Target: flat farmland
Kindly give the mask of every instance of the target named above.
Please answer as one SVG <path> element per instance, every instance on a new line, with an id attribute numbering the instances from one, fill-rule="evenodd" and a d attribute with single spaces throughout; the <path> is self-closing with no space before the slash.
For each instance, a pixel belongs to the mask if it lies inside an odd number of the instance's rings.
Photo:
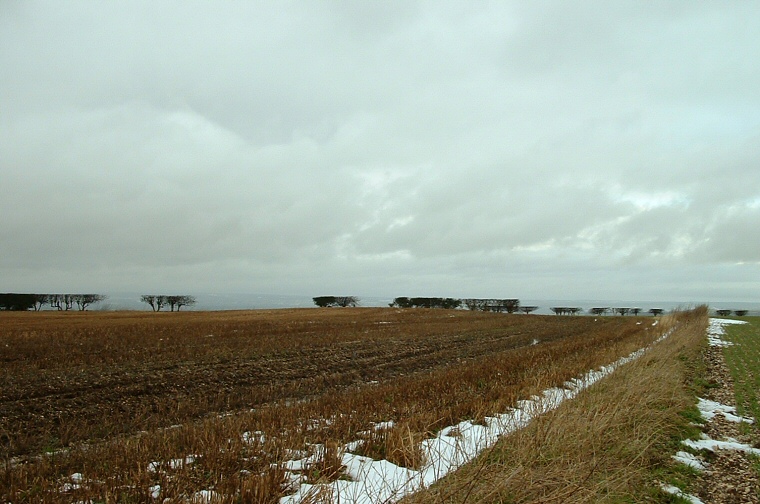
<path id="1" fill-rule="evenodd" d="M 102 484 L 84 490 L 78 487 L 78 497 L 107 500 L 128 487 L 130 497 L 117 497 L 116 501 L 141 501 L 155 481 L 133 467 L 146 466 L 153 460 L 203 453 L 208 464 L 202 480 L 178 478 L 173 496 L 192 495 L 193 489 L 231 485 L 226 491 L 235 498 L 266 485 L 272 495 L 255 501 L 267 502 L 279 495 L 272 481 L 252 483 L 241 476 L 270 466 L 278 455 L 252 462 L 251 447 L 239 446 L 239 465 L 211 464 L 213 445 L 228 443 L 232 432 L 280 432 L 277 449 L 267 448 L 266 453 L 303 447 L 311 443 L 348 442 L 374 422 L 390 421 L 404 426 L 410 438 L 419 439 L 444 425 L 489 414 L 551 383 L 555 385 L 652 342 L 668 324 L 653 325 L 652 318 L 513 315 L 455 310 L 369 308 L 333 309 L 158 313 L 146 312 L 46 312 L 0 313 L 0 447 L 5 466 L 2 483 L 8 488 L 5 498 L 56 501 L 52 488 L 60 488 L 60 476 L 88 465 Z M 121 463 L 120 476 L 132 478 L 129 485 L 104 484 Z M 409 467 L 417 463 L 407 449 L 400 462 Z M 39 460 L 39 453 L 63 453 L 67 455 Z M 384 445 L 373 456 L 391 457 Z M 138 432 L 142 448 L 133 447 Z"/>

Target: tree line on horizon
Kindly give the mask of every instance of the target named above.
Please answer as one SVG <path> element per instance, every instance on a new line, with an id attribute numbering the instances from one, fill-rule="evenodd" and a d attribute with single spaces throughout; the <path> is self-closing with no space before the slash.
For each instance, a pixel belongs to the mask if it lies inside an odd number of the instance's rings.
<path id="1" fill-rule="evenodd" d="M 487 311 L 501 313 L 513 313 L 520 312 L 529 314 L 537 310 L 539 306 L 523 306 L 518 299 L 461 298 L 439 297 L 403 297 L 395 298 L 388 306 L 396 308 L 419 308 L 468 309 L 474 311 Z M 92 305 L 106 300 L 108 296 L 100 294 L 46 294 L 24 293 L 0 293 L 0 310 L 9 311 L 39 311 L 46 305 L 59 311 L 68 311 L 73 310 L 84 311 Z M 196 297 L 189 295 L 158 295 L 150 294 L 141 296 L 140 301 L 149 305 L 155 313 L 167 307 L 172 311 L 180 311 L 183 306 L 192 306 L 196 304 Z M 359 298 L 355 296 L 317 296 L 312 299 L 317 307 L 359 307 Z M 623 316 L 628 315 L 638 316 L 643 310 L 636 307 L 593 307 L 588 310 L 588 314 L 600 316 L 610 313 Z M 554 315 L 576 315 L 584 311 L 582 307 L 550 307 Z M 749 311 L 745 310 L 715 309 L 717 316 L 746 316 Z M 653 308 L 646 311 L 653 316 L 663 315 L 665 309 Z"/>
<path id="2" fill-rule="evenodd" d="M 534 311 L 539 307 L 521 307 L 519 299 L 463 298 L 464 299 L 445 297 L 397 297 L 389 305 L 390 307 L 403 308 L 430 308 L 453 309 L 464 308 L 473 311 L 487 311 L 501 313 L 514 313 L 521 310 L 527 313 Z"/>
<path id="3" fill-rule="evenodd" d="M 108 296 L 101 294 L 47 294 L 25 293 L 0 293 L 0 310 L 11 311 L 39 311 L 46 305 L 59 311 L 69 311 L 75 308 L 79 311 L 84 311 L 92 305 L 106 300 Z M 171 311 L 178 311 L 184 306 L 191 306 L 196 304 L 196 297 L 188 295 L 142 295 L 141 301 L 149 304 L 154 311 L 160 311 L 165 307 L 169 307 Z"/>
<path id="4" fill-rule="evenodd" d="M 388 306 L 398 308 L 427 308 L 454 309 L 465 308 L 471 310 L 514 313 L 521 309 L 527 313 L 534 311 L 539 307 L 521 307 L 518 299 L 484 299 L 476 298 L 464 299 L 445 297 L 396 297 Z M 319 296 L 312 298 L 314 303 L 318 307 L 355 307 L 359 305 L 359 299 L 355 296 Z"/>
<path id="5" fill-rule="evenodd" d="M 311 299 L 317 307 L 357 307 L 359 304 L 359 298 L 355 296 L 318 296 Z"/>
<path id="6" fill-rule="evenodd" d="M 609 313 L 616 314 L 622 316 L 630 315 L 637 316 L 643 311 L 641 308 L 633 307 L 593 307 L 588 310 L 589 314 L 598 316 L 605 315 Z M 579 307 L 552 307 L 551 310 L 555 315 L 575 315 L 583 311 L 583 309 Z M 653 316 L 658 316 L 663 314 L 665 310 L 660 308 L 653 308 L 647 311 Z"/>
<path id="7" fill-rule="evenodd" d="M 732 312 L 732 310 L 726 309 L 716 309 L 716 314 L 720 316 L 730 316 Z M 733 310 L 733 313 L 737 316 L 745 316 L 748 314 L 748 310 Z"/>
<path id="8" fill-rule="evenodd" d="M 194 296 L 186 295 L 158 295 L 150 294 L 150 295 L 141 295 L 141 302 L 147 303 L 152 309 L 155 312 L 161 311 L 164 307 L 168 306 L 171 312 L 180 310 L 182 306 L 191 306 L 196 304 L 196 299 Z"/>
<path id="9" fill-rule="evenodd" d="M 467 309 L 474 311 L 484 311 L 500 313 L 515 313 L 520 312 L 528 314 L 538 310 L 539 306 L 525 306 L 520 304 L 520 300 L 515 298 L 505 299 L 481 298 L 422 297 L 403 297 L 395 297 L 388 307 L 395 308 Z M 317 307 L 353 307 L 358 306 L 358 298 L 354 296 L 321 296 L 312 298 Z M 593 307 L 588 310 L 589 314 L 598 316 L 611 313 L 622 316 L 629 315 L 638 316 L 644 310 L 636 307 Z M 580 307 L 563 307 L 559 306 L 549 308 L 556 315 L 576 315 L 581 313 L 585 310 Z M 666 311 L 661 308 L 652 308 L 647 311 L 653 316 L 660 316 Z M 743 314 L 748 313 L 744 309 Z"/>
<path id="10" fill-rule="evenodd" d="M 60 311 L 67 311 L 72 310 L 75 306 L 80 311 L 84 311 L 91 305 L 107 299 L 107 295 L 97 294 L 45 294 L 23 293 L 0 293 L 0 309 L 11 311 L 27 311 L 29 310 L 40 311 L 43 306 L 47 305 Z"/>

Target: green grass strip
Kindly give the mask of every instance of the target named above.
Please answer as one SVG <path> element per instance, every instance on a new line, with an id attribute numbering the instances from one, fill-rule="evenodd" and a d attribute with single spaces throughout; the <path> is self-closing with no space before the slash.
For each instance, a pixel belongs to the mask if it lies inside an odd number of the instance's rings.
<path id="1" fill-rule="evenodd" d="M 735 344 L 725 348 L 724 353 L 725 359 L 733 380 L 738 414 L 760 419 L 760 317 L 741 317 L 748 324 L 733 324 L 725 326 L 727 335 L 722 338 Z"/>

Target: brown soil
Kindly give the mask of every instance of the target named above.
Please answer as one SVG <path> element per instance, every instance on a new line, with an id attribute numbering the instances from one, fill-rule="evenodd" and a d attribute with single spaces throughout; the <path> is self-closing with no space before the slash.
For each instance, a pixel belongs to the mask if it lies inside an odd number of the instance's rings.
<path id="1" fill-rule="evenodd" d="M 312 309 L 245 312 L 183 313 L 0 313 L 0 458 L 54 449 L 73 443 L 180 423 L 210 414 L 245 409 L 273 401 L 317 395 L 328 391 L 445 367 L 455 363 L 543 341 L 556 340 L 589 331 L 635 324 L 632 319 L 620 317 L 596 321 L 589 317 L 549 317 L 434 310 L 348 309 Z"/>

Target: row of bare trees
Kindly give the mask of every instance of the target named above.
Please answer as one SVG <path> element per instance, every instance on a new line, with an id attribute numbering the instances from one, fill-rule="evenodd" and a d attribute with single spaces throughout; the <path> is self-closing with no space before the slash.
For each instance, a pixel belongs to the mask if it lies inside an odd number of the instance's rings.
<path id="1" fill-rule="evenodd" d="M 521 307 L 519 299 L 503 299 L 471 298 L 461 299 L 453 298 L 431 297 L 397 297 L 389 305 L 390 307 L 407 308 L 435 308 L 452 309 L 463 308 L 475 311 L 486 311 L 502 313 L 514 313 L 521 311 L 529 313 L 539 308 L 535 306 Z"/>
<path id="2" fill-rule="evenodd" d="M 623 316 L 629 315 L 637 316 L 642 312 L 642 308 L 616 307 L 593 307 L 588 310 L 588 314 L 600 316 L 610 313 Z M 552 307 L 551 311 L 557 315 L 576 315 L 584 310 L 579 307 Z M 648 313 L 654 316 L 659 316 L 665 311 L 660 308 L 653 308 L 648 311 Z"/>
<path id="3" fill-rule="evenodd" d="M 196 299 L 194 296 L 186 295 L 149 295 L 141 295 L 141 301 L 150 305 L 150 306 L 154 312 L 161 311 L 164 307 L 169 307 L 170 311 L 180 311 L 181 307 L 186 306 L 191 306 L 196 304 Z"/>
<path id="4" fill-rule="evenodd" d="M 520 307 L 520 303 L 519 299 L 489 299 L 472 298 L 468 299 L 463 299 L 462 302 L 467 309 L 474 311 L 482 311 L 514 313 L 518 311 Z"/>
<path id="5" fill-rule="evenodd" d="M 0 295 L 0 309 L 19 311 L 25 311 L 30 310 L 39 311 L 46 305 L 61 311 L 68 311 L 76 308 L 81 311 L 85 311 L 89 306 L 107 299 L 107 296 L 100 294 L 40 294 L 18 293 L 4 293 Z"/>
<path id="6" fill-rule="evenodd" d="M 582 309 L 578 307 L 551 307 L 550 310 L 556 315 L 575 315 L 582 311 Z"/>
<path id="7" fill-rule="evenodd" d="M 398 297 L 388 306 L 398 308 L 431 308 L 454 309 L 458 308 L 462 305 L 462 300 L 453 298 L 429 297 Z"/>
<path id="8" fill-rule="evenodd" d="M 320 296 L 312 298 L 317 307 L 355 307 L 359 305 L 359 298 L 355 296 Z"/>
<path id="9" fill-rule="evenodd" d="M 716 309 L 716 314 L 720 316 L 729 316 L 732 314 L 732 310 L 724 309 L 718 309 L 717 311 Z M 733 313 L 737 316 L 746 316 L 748 312 L 748 310 L 733 310 Z"/>

